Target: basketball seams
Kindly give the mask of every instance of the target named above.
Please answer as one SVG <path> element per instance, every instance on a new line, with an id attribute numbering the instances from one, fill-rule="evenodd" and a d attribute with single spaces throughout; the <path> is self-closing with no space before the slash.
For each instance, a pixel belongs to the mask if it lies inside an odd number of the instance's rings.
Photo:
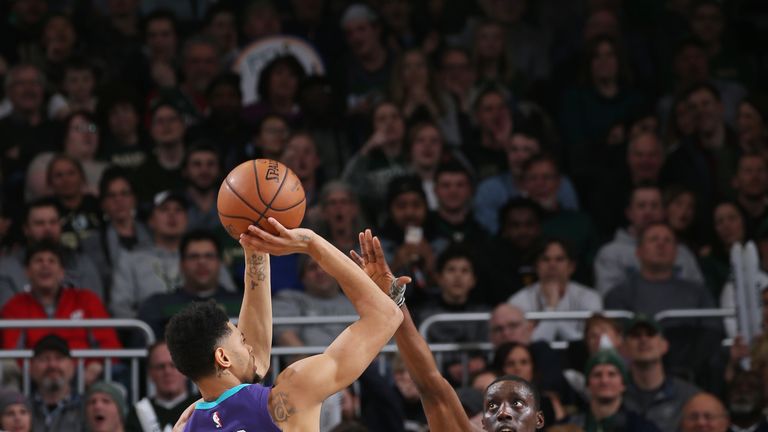
<path id="1" fill-rule="evenodd" d="M 305 202 L 306 198 L 307 197 L 305 197 L 301 199 L 301 200 L 290 206 L 285 208 L 272 208 L 270 209 L 276 212 L 282 212 L 290 210 L 300 205 Z"/>
<path id="2" fill-rule="evenodd" d="M 264 216 L 259 210 L 254 207 L 244 199 L 230 183 L 228 177 L 224 180 L 226 185 L 232 193 L 239 199 L 250 209 L 255 212 L 260 216 L 260 218 Z"/>
<path id="3" fill-rule="evenodd" d="M 264 214 L 260 214 L 259 220 L 258 218 L 257 223 L 258 225 L 265 216 L 266 218 L 266 213 L 271 210 L 275 210 L 271 206 L 279 195 L 287 179 L 288 175 L 288 168 L 283 165 L 285 167 L 284 174 L 283 178 L 273 196 L 271 200 L 266 206 L 264 210 Z M 258 177 L 255 182 L 258 184 Z"/>
<path id="4" fill-rule="evenodd" d="M 258 175 L 259 171 L 257 165 L 257 159 L 253 159 L 255 160 L 252 160 L 253 174 L 255 186 L 256 187 L 257 195 L 258 196 L 260 201 L 265 205 L 267 205 L 266 201 L 264 200 L 260 190 L 260 186 L 258 178 Z"/>

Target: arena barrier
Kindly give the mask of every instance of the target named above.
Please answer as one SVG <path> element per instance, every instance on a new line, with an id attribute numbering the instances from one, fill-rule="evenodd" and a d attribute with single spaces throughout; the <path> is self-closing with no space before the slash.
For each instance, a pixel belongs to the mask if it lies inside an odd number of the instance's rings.
<path id="1" fill-rule="evenodd" d="M 147 348 L 132 349 L 88 349 L 71 351 L 73 358 L 77 359 L 77 390 L 84 392 L 84 364 L 86 359 L 93 358 L 103 359 L 105 380 L 112 380 L 113 365 L 111 359 L 127 359 L 130 363 L 130 394 L 133 404 L 138 400 L 140 384 L 139 360 L 147 357 Z M 142 321 L 134 319 L 89 319 L 45 320 L 0 320 L 0 329 L 18 328 L 22 329 L 43 328 L 121 328 L 139 330 L 144 334 L 147 347 L 156 341 L 152 328 Z M 487 342 L 470 342 L 466 343 L 430 343 L 429 347 L 435 355 L 438 364 L 442 364 L 445 353 L 459 353 L 463 367 L 465 382 L 467 378 L 467 369 L 470 352 L 492 352 L 492 345 Z M 661 311 L 653 317 L 659 321 L 676 318 L 725 318 L 735 316 L 735 309 L 683 309 Z M 354 314 L 345 316 L 313 317 L 273 317 L 273 325 L 349 324 L 360 318 Z M 477 313 L 436 314 L 426 319 L 419 328 L 420 333 L 426 337 L 428 331 L 431 326 L 441 322 L 458 322 L 489 321 L 490 312 Z M 326 346 L 303 346 L 301 347 L 273 347 L 271 354 L 271 375 L 274 380 L 280 371 L 279 357 L 294 355 L 311 355 L 324 352 Z M 25 394 L 29 394 L 31 386 L 29 371 L 33 351 L 28 349 L 17 349 L 13 350 L 0 350 L 0 360 L 10 359 L 22 361 L 22 386 Z M 530 312 L 525 314 L 526 318 L 532 320 L 586 320 L 596 312 L 590 311 L 553 311 L 549 312 Z M 387 354 L 397 352 L 395 344 L 389 344 L 382 349 L 378 364 L 379 368 L 382 373 L 387 369 Z M 635 316 L 631 311 L 600 311 L 600 313 L 611 318 L 630 319 Z M 556 341 L 551 343 L 552 349 L 567 349 L 568 341 Z M 732 343 L 732 339 L 725 339 L 722 344 L 729 347 Z M 152 385 L 147 377 L 147 390 L 151 393 Z M 237 324 L 237 317 L 230 320 Z"/>
<path id="2" fill-rule="evenodd" d="M 130 385 L 130 397 L 133 404 L 138 401 L 140 376 L 139 360 L 147 357 L 147 348 L 137 349 L 93 349 L 71 350 L 72 357 L 77 360 L 77 389 L 80 394 L 84 393 L 85 388 L 84 375 L 85 360 L 92 358 L 103 359 L 104 373 L 104 379 L 109 383 L 113 378 L 113 359 L 129 359 Z M 22 329 L 22 338 L 26 329 L 51 328 L 107 328 L 139 330 L 144 335 L 147 347 L 154 343 L 156 338 L 150 326 L 144 322 L 136 319 L 36 319 L 32 320 L 20 319 L 0 320 L 0 329 Z M 8 359 L 21 360 L 22 364 L 21 376 L 22 380 L 22 391 L 29 396 L 31 387 L 30 378 L 30 360 L 33 356 L 33 351 L 29 349 L 16 349 L 14 350 L 0 350 L 0 359 Z M 151 390 L 152 384 L 147 377 L 147 388 Z"/>

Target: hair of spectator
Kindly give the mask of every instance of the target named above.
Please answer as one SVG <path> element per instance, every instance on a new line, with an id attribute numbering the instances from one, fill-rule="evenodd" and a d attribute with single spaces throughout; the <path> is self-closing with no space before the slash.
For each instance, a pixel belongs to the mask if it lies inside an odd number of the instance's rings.
<path id="1" fill-rule="evenodd" d="M 191 144 L 185 153 L 183 159 L 181 166 L 186 169 L 192 155 L 196 153 L 210 153 L 215 156 L 220 169 L 221 169 L 221 159 L 220 154 L 218 149 L 213 142 L 205 139 L 199 139 Z"/>
<path id="2" fill-rule="evenodd" d="M 629 150 L 631 150 L 641 138 L 649 136 L 653 137 L 658 143 L 660 148 L 663 149 L 660 138 L 656 132 L 643 132 L 633 137 L 630 137 L 627 148 Z M 641 119 L 646 117 L 640 118 L 635 118 L 633 122 Z"/>
<path id="3" fill-rule="evenodd" d="M 687 49 L 693 47 L 702 51 L 706 53 L 706 47 L 704 43 L 697 37 L 692 35 L 683 38 L 678 42 L 675 51 L 675 55 L 679 55 L 683 53 Z"/>
<path id="4" fill-rule="evenodd" d="M 508 104 L 508 95 L 506 91 L 496 83 L 488 83 L 481 87 L 472 100 L 471 104 L 471 111 L 476 114 L 479 109 L 482 102 L 487 96 L 495 94 L 499 96 Z"/>
<path id="5" fill-rule="evenodd" d="M 25 267 L 29 265 L 34 256 L 40 253 L 48 252 L 54 255 L 59 260 L 59 265 L 63 267 L 64 257 L 62 246 L 51 239 L 44 239 L 30 245 L 26 250 L 24 262 Z"/>
<path id="6" fill-rule="evenodd" d="M 208 86 L 206 90 L 206 97 L 210 98 L 213 93 L 217 88 L 222 87 L 229 87 L 235 90 L 238 96 L 242 97 L 242 90 L 240 86 L 240 77 L 237 73 L 226 71 L 228 72 L 223 72 L 214 77 L 211 82 Z"/>
<path id="7" fill-rule="evenodd" d="M 439 54 L 440 64 L 440 69 L 442 69 L 444 61 L 448 54 L 453 53 L 459 53 L 465 56 L 466 60 L 468 61 L 468 65 L 472 64 L 471 63 L 471 55 L 470 51 L 463 47 L 456 45 L 451 45 L 442 49 Z"/>
<path id="8" fill-rule="evenodd" d="M 667 229 L 673 237 L 673 241 L 677 242 L 677 237 L 674 231 L 668 223 L 661 221 L 657 222 L 653 222 L 648 225 L 641 230 L 637 238 L 638 240 L 638 246 L 643 244 L 647 233 L 654 228 L 663 227 Z"/>
<path id="9" fill-rule="evenodd" d="M 507 218 L 510 212 L 521 210 L 526 210 L 531 212 L 535 217 L 539 224 L 543 218 L 543 210 L 539 204 L 531 199 L 526 197 L 514 197 L 509 200 L 500 208 L 498 216 L 499 224 L 502 231 L 505 227 Z"/>
<path id="10" fill-rule="evenodd" d="M 203 34 L 197 34 L 186 39 L 183 45 L 182 50 L 182 61 L 186 60 L 189 50 L 194 46 L 207 46 L 211 47 L 214 51 L 218 60 L 221 54 L 221 48 L 217 41 L 211 37 L 207 35 Z"/>
<path id="11" fill-rule="evenodd" d="M 540 393 L 537 387 L 532 383 L 528 381 L 521 377 L 514 375 L 504 375 L 497 377 L 494 381 L 489 384 L 484 393 L 484 396 L 492 386 L 498 383 L 508 381 L 520 383 L 526 387 L 530 390 L 534 397 L 534 407 L 536 411 L 539 411 L 541 406 L 541 398 Z M 527 350 L 528 348 L 524 345 L 519 345 Z M 486 408 L 484 405 L 483 412 Z"/>
<path id="12" fill-rule="evenodd" d="M 172 27 L 175 34 L 178 35 L 178 31 L 179 27 L 178 23 L 178 19 L 173 11 L 163 8 L 159 8 L 148 14 L 144 18 L 142 24 L 142 34 L 145 42 L 149 25 L 149 24 L 155 21 L 166 21 L 170 23 Z"/>
<path id="13" fill-rule="evenodd" d="M 764 124 L 768 123 L 768 100 L 764 97 L 758 97 L 752 94 L 747 96 L 741 100 L 740 104 L 746 104 L 750 106 L 757 112 L 761 119 Z"/>
<path id="14" fill-rule="evenodd" d="M 301 63 L 297 60 L 295 56 L 288 54 L 284 54 L 272 59 L 260 73 L 257 89 L 258 94 L 261 100 L 268 102 L 270 101 L 271 74 L 279 67 L 287 67 L 297 79 L 299 83 L 305 78 L 306 73 Z M 298 97 L 298 85 L 296 95 Z"/>
<path id="15" fill-rule="evenodd" d="M 206 241 L 211 243 L 214 247 L 218 258 L 222 259 L 222 252 L 221 245 L 218 239 L 211 231 L 203 229 L 197 229 L 185 233 L 182 238 L 179 245 L 179 250 L 181 259 L 184 260 L 186 256 L 186 252 L 190 244 L 194 242 L 202 242 Z"/>
<path id="16" fill-rule="evenodd" d="M 166 328 L 166 340 L 173 361 L 180 372 L 195 381 L 215 373 L 216 369 L 214 357 L 214 352 L 221 341 L 231 333 L 228 323 L 229 319 L 225 313 L 213 300 L 202 302 L 194 302 L 172 317 Z"/>
<path id="17" fill-rule="evenodd" d="M 474 188 L 475 184 L 475 179 L 473 174 L 465 165 L 458 161 L 454 159 L 450 159 L 446 161 L 439 164 L 435 172 L 434 176 L 434 180 L 437 181 L 441 175 L 448 173 L 455 174 L 461 174 L 465 175 L 470 184 L 470 186 Z"/>
<path id="18" fill-rule="evenodd" d="M 705 6 L 709 6 L 717 8 L 722 17 L 723 13 L 723 6 L 719 0 L 697 0 L 693 2 L 693 3 L 690 9 L 692 17 L 698 9 Z"/>
<path id="19" fill-rule="evenodd" d="M 403 74 L 405 66 L 405 59 L 407 55 L 414 53 L 422 57 L 427 69 L 427 91 L 433 102 L 437 108 L 438 114 L 443 114 L 445 108 L 441 98 L 437 80 L 435 78 L 434 69 L 427 55 L 417 48 L 412 48 L 403 52 L 396 58 L 392 76 L 390 80 L 390 91 L 393 99 L 400 107 L 405 103 L 406 95 L 406 84 L 404 80 Z"/>
<path id="20" fill-rule="evenodd" d="M 287 129 L 290 129 L 290 123 L 287 118 L 283 115 L 279 113 L 273 112 L 269 112 L 261 118 L 261 119 L 258 123 L 255 128 L 256 134 L 260 133 L 262 129 L 268 120 L 275 119 L 279 120 L 285 124 Z"/>
<path id="21" fill-rule="evenodd" d="M 592 63 L 601 45 L 605 43 L 610 44 L 617 62 L 618 67 L 616 79 L 618 83 L 626 85 L 632 83 L 632 77 L 627 63 L 622 45 L 616 38 L 610 35 L 604 34 L 596 37 L 588 41 L 584 56 L 582 60 L 582 69 L 581 73 L 583 83 L 587 85 L 593 85 L 592 70 Z"/>
<path id="22" fill-rule="evenodd" d="M 17 77 L 20 72 L 25 70 L 34 69 L 38 77 L 38 84 L 45 88 L 46 84 L 46 80 L 45 76 L 43 72 L 37 65 L 30 63 L 19 63 L 9 69 L 5 77 L 4 87 L 6 91 L 16 83 Z"/>
<path id="23" fill-rule="evenodd" d="M 208 8 L 203 18 L 203 27 L 207 27 L 211 25 L 216 17 L 223 13 L 231 14 L 233 18 L 237 19 L 237 15 L 232 7 L 231 7 L 229 2 L 217 2 Z"/>
<path id="24" fill-rule="evenodd" d="M 672 201 L 685 194 L 690 194 L 694 200 L 696 199 L 695 194 L 693 190 L 686 186 L 677 184 L 674 184 L 667 187 L 662 190 L 662 201 L 664 208 L 670 205 Z"/>
<path id="25" fill-rule="evenodd" d="M 551 164 L 555 171 L 557 175 L 561 175 L 559 164 L 555 158 L 551 155 L 545 152 L 541 152 L 534 155 L 524 162 L 522 166 L 522 171 L 525 175 L 534 166 L 541 163 L 547 163 Z"/>
<path id="26" fill-rule="evenodd" d="M 648 181 L 643 181 L 633 186 L 630 192 L 626 197 L 626 200 L 624 208 L 626 209 L 630 208 L 633 202 L 638 191 L 651 189 L 658 191 L 661 195 L 661 190 L 658 185 L 654 182 Z"/>
<path id="27" fill-rule="evenodd" d="M 69 71 L 87 71 L 91 73 L 96 80 L 97 76 L 97 69 L 91 61 L 86 57 L 77 55 L 72 57 L 64 63 L 63 69 L 65 74 Z"/>
<path id="28" fill-rule="evenodd" d="M 150 115 L 153 119 L 158 110 L 163 107 L 167 107 L 173 110 L 179 117 L 183 117 L 183 113 L 182 110 L 173 99 L 166 97 L 162 97 L 155 100 L 151 103 L 150 110 Z"/>
<path id="29" fill-rule="evenodd" d="M 451 244 L 438 256 L 436 264 L 436 271 L 440 274 L 444 270 L 448 263 L 455 260 L 466 260 L 470 265 L 473 274 L 476 274 L 476 264 L 471 250 L 460 244 Z"/>
<path id="30" fill-rule="evenodd" d="M 26 205 L 23 216 L 23 220 L 25 224 L 29 221 L 29 217 L 33 210 L 41 208 L 53 208 L 60 216 L 60 212 L 57 203 L 53 197 L 43 197 L 30 202 Z"/>
<path id="31" fill-rule="evenodd" d="M 129 106 L 137 115 L 141 112 L 141 107 L 137 99 L 135 90 L 127 88 L 122 85 L 118 86 L 113 86 L 100 96 L 98 100 L 96 112 L 100 120 L 100 124 L 108 124 L 110 115 L 114 109 L 120 106 Z"/>
<path id="32" fill-rule="evenodd" d="M 710 93 L 718 102 L 722 102 L 722 97 L 720 91 L 712 84 L 708 82 L 700 82 L 692 85 L 686 90 L 684 94 L 686 99 L 691 97 L 695 93 L 702 91 L 706 91 Z"/>
<path id="33" fill-rule="evenodd" d="M 65 130 L 67 133 L 73 121 L 79 117 L 84 118 L 88 122 L 96 125 L 98 124 L 98 120 L 95 114 L 85 110 L 79 110 L 70 112 L 64 120 Z"/>
<path id="34" fill-rule="evenodd" d="M 98 187 L 100 200 L 104 200 L 108 192 L 109 187 L 117 180 L 123 180 L 128 184 L 131 194 L 135 194 L 135 188 L 131 179 L 130 175 L 126 169 L 118 166 L 113 166 L 106 169 L 101 176 Z"/>
<path id="35" fill-rule="evenodd" d="M 158 339 L 147 348 L 147 364 L 150 368 L 151 366 L 151 362 L 152 356 L 155 350 L 156 350 L 162 346 L 166 345 L 167 347 L 167 343 L 165 339 Z"/>
<path id="36" fill-rule="evenodd" d="M 371 111 L 370 116 L 370 121 L 372 125 L 374 124 L 376 115 L 381 108 L 385 106 L 393 106 L 402 118 L 402 113 L 400 109 L 394 101 L 390 99 L 384 99 L 375 103 Z"/>
<path id="37" fill-rule="evenodd" d="M 623 328 L 619 322 L 600 313 L 595 313 L 585 321 L 584 335 L 586 336 L 591 328 L 598 325 L 603 324 L 608 326 L 611 328 L 620 336 L 623 332 Z"/>
<path id="38" fill-rule="evenodd" d="M 539 247 L 535 256 L 537 261 L 542 259 L 548 248 L 552 245 L 556 245 L 560 246 L 563 250 L 568 261 L 575 263 L 576 259 L 575 258 L 574 249 L 566 239 L 550 237 L 545 239 L 539 243 Z"/>
<path id="39" fill-rule="evenodd" d="M 421 180 L 417 175 L 404 175 L 395 178 L 390 181 L 387 188 L 387 209 L 390 209 L 395 199 L 402 194 L 407 193 L 416 193 L 425 204 L 427 203 L 426 193 L 424 192 Z"/>
<path id="40" fill-rule="evenodd" d="M 409 125 L 408 130 L 407 128 L 404 152 L 407 158 L 410 158 L 410 152 L 417 138 L 419 133 L 425 129 L 432 128 L 437 132 L 441 143 L 444 148 L 444 137 L 439 127 L 432 121 L 426 120 L 422 120 Z"/>
<path id="41" fill-rule="evenodd" d="M 63 153 L 58 153 L 51 159 L 47 166 L 46 173 L 46 180 L 49 185 L 52 183 L 53 168 L 55 164 L 61 161 L 66 161 L 73 165 L 79 174 L 83 182 L 85 181 L 86 177 L 84 169 L 80 161 L 77 159 L 67 154 Z"/>
<path id="42" fill-rule="evenodd" d="M 358 198 L 353 188 L 347 183 L 341 180 L 332 180 L 325 184 L 320 191 L 319 200 L 321 207 L 327 206 L 329 197 L 332 193 L 339 192 L 346 193 L 349 198 L 357 204 L 358 202 Z"/>

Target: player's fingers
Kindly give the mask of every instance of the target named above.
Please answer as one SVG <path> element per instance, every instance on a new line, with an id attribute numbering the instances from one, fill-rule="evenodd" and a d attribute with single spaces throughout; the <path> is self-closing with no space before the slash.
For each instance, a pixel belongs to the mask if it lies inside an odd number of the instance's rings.
<path id="1" fill-rule="evenodd" d="M 353 250 L 350 251 L 350 256 L 353 261 L 362 269 L 364 269 L 365 265 L 363 258 L 359 255 Z"/>
<path id="2" fill-rule="evenodd" d="M 288 229 L 283 226 L 278 220 L 272 217 L 269 217 L 267 221 L 278 231 L 280 237 L 284 237 L 288 234 Z"/>
<path id="3" fill-rule="evenodd" d="M 382 246 L 378 237 L 373 237 L 371 242 L 373 247 L 373 252 L 375 256 L 377 261 L 383 265 L 387 265 Z"/>
<path id="4" fill-rule="evenodd" d="M 410 283 L 411 283 L 412 280 L 411 277 L 407 276 L 401 276 L 396 279 L 397 286 L 398 285 L 406 285 Z"/>
<path id="5" fill-rule="evenodd" d="M 373 242 L 372 230 L 366 228 L 365 233 L 365 240 L 367 248 L 367 253 L 370 261 L 376 264 L 377 260 L 377 256 Z"/>
<path id="6" fill-rule="evenodd" d="M 368 263 L 370 254 L 369 246 L 366 240 L 365 235 L 364 233 L 360 233 L 359 236 L 360 245 L 361 249 L 361 255 L 364 260 L 365 263 Z"/>

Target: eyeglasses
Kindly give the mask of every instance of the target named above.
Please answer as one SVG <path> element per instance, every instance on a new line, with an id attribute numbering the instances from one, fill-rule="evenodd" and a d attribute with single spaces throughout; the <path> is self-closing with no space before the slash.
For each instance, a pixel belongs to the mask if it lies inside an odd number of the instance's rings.
<path id="1" fill-rule="evenodd" d="M 98 132 L 98 127 L 96 124 L 92 123 L 88 123 L 84 124 L 77 124 L 73 126 L 73 129 L 78 132 L 94 134 Z"/>

